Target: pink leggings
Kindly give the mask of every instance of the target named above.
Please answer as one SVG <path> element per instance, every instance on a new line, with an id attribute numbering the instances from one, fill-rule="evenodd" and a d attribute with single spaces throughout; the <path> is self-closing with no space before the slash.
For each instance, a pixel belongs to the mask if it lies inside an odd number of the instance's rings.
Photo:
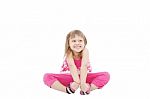
<path id="1" fill-rule="evenodd" d="M 73 78 L 72 78 L 71 74 L 60 74 L 46 73 L 43 78 L 43 80 L 46 85 L 50 87 L 55 81 L 58 81 L 65 86 L 68 86 L 66 85 L 70 84 L 70 82 L 73 82 Z M 97 73 L 88 73 L 87 76 L 86 83 L 93 84 L 99 88 L 99 89 L 101 88 L 105 85 L 106 85 L 110 78 L 110 76 L 108 72 L 99 72 Z"/>

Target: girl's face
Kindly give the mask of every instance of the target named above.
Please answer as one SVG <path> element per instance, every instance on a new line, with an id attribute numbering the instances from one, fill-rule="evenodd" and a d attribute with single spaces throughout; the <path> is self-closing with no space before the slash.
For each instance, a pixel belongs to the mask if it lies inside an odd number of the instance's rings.
<path id="1" fill-rule="evenodd" d="M 85 45 L 84 40 L 83 38 L 77 35 L 75 35 L 75 38 L 70 38 L 69 41 L 69 45 L 72 51 L 75 52 L 80 52 L 84 49 Z"/>

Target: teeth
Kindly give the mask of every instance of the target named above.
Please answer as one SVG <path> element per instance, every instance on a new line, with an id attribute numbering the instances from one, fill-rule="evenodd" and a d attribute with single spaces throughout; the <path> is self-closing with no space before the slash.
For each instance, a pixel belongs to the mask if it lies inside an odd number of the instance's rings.
<path id="1" fill-rule="evenodd" d="M 73 46 L 76 47 L 82 47 L 80 46 Z"/>
<path id="2" fill-rule="evenodd" d="M 74 46 L 74 48 L 81 48 L 81 46 Z"/>
<path id="3" fill-rule="evenodd" d="M 78 46 L 75 48 L 80 48 L 82 46 Z"/>

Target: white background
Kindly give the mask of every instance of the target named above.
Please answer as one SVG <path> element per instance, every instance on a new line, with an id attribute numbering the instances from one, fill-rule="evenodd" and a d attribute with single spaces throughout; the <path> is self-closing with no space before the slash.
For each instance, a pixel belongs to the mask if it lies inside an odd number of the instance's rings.
<path id="1" fill-rule="evenodd" d="M 59 98 L 80 98 L 79 89 L 75 95 L 70 95 L 51 89 L 44 85 L 43 78 L 44 73 L 59 73 L 63 60 L 65 40 L 67 33 L 74 29 L 79 29 L 86 35 L 88 42 L 87 48 L 89 48 L 91 64 L 93 68 L 93 72 L 108 71 L 111 76 L 110 82 L 101 90 L 95 90 L 88 96 L 83 96 L 90 99 L 94 97 L 100 97 L 100 99 L 150 99 L 150 96 L 148 92 L 150 92 L 149 68 L 150 64 L 150 15 L 149 10 L 150 8 L 148 0 L 40 0 L 1 0 L 0 3 L 0 99 L 51 99 L 56 97 Z"/>

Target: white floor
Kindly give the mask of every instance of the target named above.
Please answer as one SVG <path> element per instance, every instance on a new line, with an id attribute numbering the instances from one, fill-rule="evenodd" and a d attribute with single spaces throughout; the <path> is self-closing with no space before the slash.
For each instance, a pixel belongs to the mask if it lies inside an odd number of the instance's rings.
<path id="1" fill-rule="evenodd" d="M 38 99 L 42 98 L 46 99 L 58 97 L 58 98 L 67 97 L 72 97 L 72 96 L 76 97 L 80 97 L 79 90 L 74 94 L 76 95 L 70 95 L 57 91 L 51 89 L 44 85 L 44 84 L 42 81 L 42 77 L 44 72 L 41 71 L 41 68 L 34 68 L 28 69 L 30 68 L 24 68 L 16 70 L 12 69 L 13 70 L 9 70 L 7 67 L 8 70 L 1 70 L 0 80 L 1 84 L 0 86 L 1 90 L 1 96 L 3 99 L 7 99 L 14 98 L 19 99 L 19 98 L 23 99 L 38 98 Z M 95 97 L 99 97 L 102 99 L 114 98 L 118 99 L 120 98 L 125 99 L 125 98 L 148 99 L 150 98 L 149 95 L 150 88 L 148 74 L 148 70 L 144 70 L 128 68 L 117 68 L 112 66 L 112 68 L 116 68 L 114 69 L 110 70 L 111 78 L 109 83 L 101 90 L 96 90 L 92 92 L 91 93 L 89 96 L 85 96 L 85 97 L 90 98 Z"/>

